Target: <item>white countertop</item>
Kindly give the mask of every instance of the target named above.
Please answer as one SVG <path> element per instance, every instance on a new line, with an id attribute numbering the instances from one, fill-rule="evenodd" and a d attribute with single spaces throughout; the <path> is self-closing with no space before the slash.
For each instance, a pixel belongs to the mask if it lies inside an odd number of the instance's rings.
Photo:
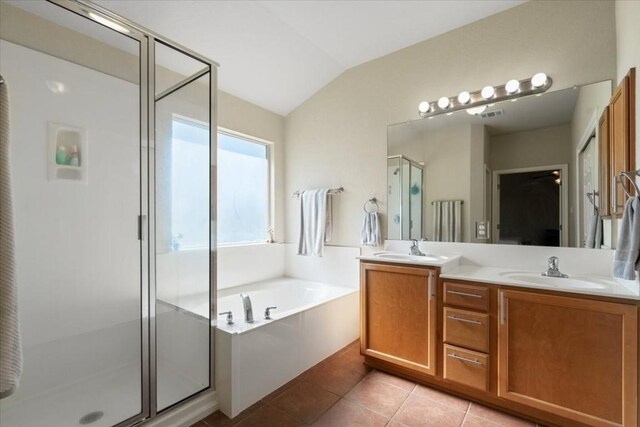
<path id="1" fill-rule="evenodd" d="M 506 268 L 488 267 L 460 264 L 440 274 L 440 278 L 447 279 L 464 280 L 485 283 L 554 291 L 636 300 L 640 300 L 640 286 L 636 283 L 629 281 L 616 281 L 612 278 L 602 277 L 571 275 L 568 279 L 556 278 L 542 278 L 539 273 Z M 574 281 L 587 280 L 593 287 L 585 288 L 573 285 Z"/>
<path id="2" fill-rule="evenodd" d="M 408 259 L 398 258 L 385 258 L 376 254 L 358 256 L 357 259 L 368 261 L 390 263 L 395 263 L 411 265 L 439 267 L 441 272 L 447 271 L 457 267 L 461 258 L 459 255 L 443 256 L 444 255 L 420 257 L 422 256 L 412 256 Z M 394 252 L 385 252 L 390 254 L 394 254 Z"/>

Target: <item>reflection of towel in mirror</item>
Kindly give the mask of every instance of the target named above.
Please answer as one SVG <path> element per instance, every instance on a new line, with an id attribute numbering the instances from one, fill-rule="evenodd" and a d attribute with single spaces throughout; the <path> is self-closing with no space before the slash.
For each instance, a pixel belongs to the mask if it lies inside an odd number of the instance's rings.
<path id="1" fill-rule="evenodd" d="M 456 200 L 454 201 L 433 201 L 434 235 L 434 241 L 449 242 L 462 242 L 462 201 Z"/>
<path id="2" fill-rule="evenodd" d="M 638 197 L 631 197 L 627 202 L 625 206 L 623 216 L 620 222 L 617 245 L 614 256 L 613 271 L 614 277 L 630 280 L 634 280 L 636 276 L 635 272 L 640 270 L 640 212 L 638 212 L 639 202 Z"/>
<path id="3" fill-rule="evenodd" d="M 379 216 L 377 212 L 365 212 L 363 222 L 361 233 L 361 244 L 365 246 L 380 246 L 381 242 L 381 235 L 379 223 Z"/>
<path id="4" fill-rule="evenodd" d="M 597 211 L 591 218 L 588 225 L 587 234 L 585 242 L 585 248 L 591 248 L 600 249 L 602 244 L 602 219 Z"/>
<path id="5" fill-rule="evenodd" d="M 298 249 L 298 254 L 307 256 L 310 255 L 322 256 L 325 241 L 330 240 L 332 232 L 331 204 L 328 193 L 329 189 L 321 189 L 317 190 L 306 190 L 301 192 L 300 197 L 300 235 Z"/>

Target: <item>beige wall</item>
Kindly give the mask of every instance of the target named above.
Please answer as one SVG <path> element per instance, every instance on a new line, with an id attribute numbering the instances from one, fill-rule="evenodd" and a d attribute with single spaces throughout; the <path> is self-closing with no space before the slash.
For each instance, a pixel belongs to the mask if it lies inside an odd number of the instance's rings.
<path id="1" fill-rule="evenodd" d="M 490 166 L 493 171 L 540 166 L 563 164 L 569 164 L 571 160 L 571 127 L 570 124 L 556 126 L 490 137 L 491 151 Z"/>
<path id="2" fill-rule="evenodd" d="M 552 90 L 614 78 L 616 73 L 614 3 L 607 1 L 574 2 L 570 1 L 534 1 L 525 4 L 348 70 L 326 86 L 288 115 L 285 123 L 286 193 L 305 188 L 344 186 L 345 192 L 335 198 L 333 244 L 358 245 L 362 215 L 362 203 L 372 196 L 381 200 L 381 211 L 386 211 L 386 127 L 390 124 L 417 118 L 417 104 L 423 100 L 434 100 L 443 95 L 452 95 L 464 90 L 475 90 L 487 84 L 500 84 L 511 78 L 524 78 L 543 70 L 555 80 Z M 286 239 L 291 242 L 297 239 L 299 223 L 295 200 L 286 197 Z"/>

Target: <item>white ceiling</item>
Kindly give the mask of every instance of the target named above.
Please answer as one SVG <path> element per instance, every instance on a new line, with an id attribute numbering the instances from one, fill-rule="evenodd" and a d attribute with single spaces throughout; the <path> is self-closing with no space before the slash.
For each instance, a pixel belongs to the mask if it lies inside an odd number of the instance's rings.
<path id="1" fill-rule="evenodd" d="M 224 91 L 280 114 L 286 114 L 347 69 L 515 6 L 525 0 L 423 1 L 206 1 L 95 0 L 101 5 L 220 63 L 219 86 Z"/>

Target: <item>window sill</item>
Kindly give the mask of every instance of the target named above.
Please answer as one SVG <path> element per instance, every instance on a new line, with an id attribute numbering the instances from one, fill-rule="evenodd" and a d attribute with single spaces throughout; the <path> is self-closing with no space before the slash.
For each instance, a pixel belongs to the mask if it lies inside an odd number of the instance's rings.
<path id="1" fill-rule="evenodd" d="M 241 243 L 225 244 L 221 244 L 217 245 L 217 249 L 230 248 L 244 247 L 253 246 L 262 246 L 278 244 L 278 242 L 274 242 L 272 243 L 268 242 L 264 241 L 266 242 L 257 242 Z"/>

